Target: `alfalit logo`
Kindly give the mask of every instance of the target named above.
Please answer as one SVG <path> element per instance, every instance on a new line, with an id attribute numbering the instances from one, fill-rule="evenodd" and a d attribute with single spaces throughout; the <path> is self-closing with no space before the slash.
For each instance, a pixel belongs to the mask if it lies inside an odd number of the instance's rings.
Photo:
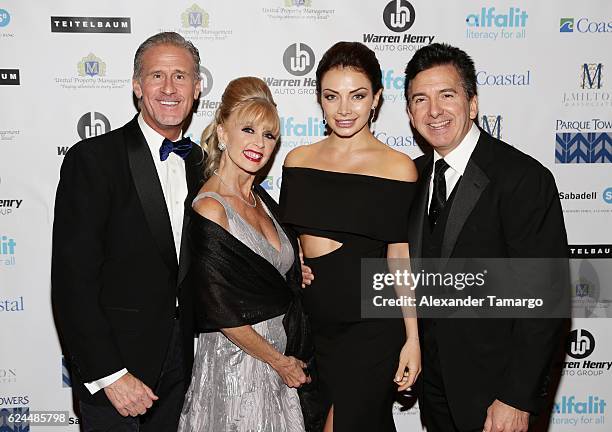
<path id="1" fill-rule="evenodd" d="M 131 33 L 131 18 L 127 17 L 84 17 L 62 16 L 50 16 L 51 32 L 70 33 Z"/>

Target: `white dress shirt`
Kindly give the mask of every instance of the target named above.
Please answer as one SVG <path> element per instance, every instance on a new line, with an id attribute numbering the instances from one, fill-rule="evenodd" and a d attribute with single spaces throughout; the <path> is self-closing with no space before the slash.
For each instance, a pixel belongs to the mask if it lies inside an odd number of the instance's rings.
<path id="1" fill-rule="evenodd" d="M 147 143 L 151 153 L 161 185 L 170 220 L 177 257 L 179 260 L 180 252 L 182 231 L 184 212 L 184 204 L 187 194 L 186 173 L 184 160 L 179 156 L 171 152 L 165 161 L 161 162 L 159 151 L 163 141 L 164 137 L 148 125 L 140 114 L 138 117 L 138 123 Z M 128 372 L 125 368 L 110 375 L 89 383 L 85 383 L 86 388 L 93 394 L 105 387 L 113 383 Z"/>
<path id="2" fill-rule="evenodd" d="M 447 154 L 444 159 L 450 167 L 445 171 L 446 191 L 446 198 L 447 200 L 463 174 L 473 151 L 476 146 L 480 135 L 480 131 L 474 122 L 472 127 L 457 147 Z M 428 209 L 430 208 L 433 191 L 434 170 L 432 169 L 429 186 Z M 434 150 L 433 156 L 434 168 L 436 162 L 443 157 Z"/>

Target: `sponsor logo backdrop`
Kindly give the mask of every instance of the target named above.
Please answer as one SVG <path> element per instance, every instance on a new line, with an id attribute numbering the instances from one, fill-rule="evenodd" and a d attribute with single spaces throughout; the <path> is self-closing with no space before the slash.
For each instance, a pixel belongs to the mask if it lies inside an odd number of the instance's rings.
<path id="1" fill-rule="evenodd" d="M 376 137 L 386 144 L 415 158 L 421 154 L 407 120 L 403 90 L 403 70 L 416 49 L 432 42 L 449 42 L 466 50 L 476 60 L 480 97 L 479 121 L 484 129 L 534 157 L 554 173 L 562 199 L 570 243 L 575 245 L 572 273 L 574 308 L 582 318 L 573 320 L 560 386 L 550 407 L 552 415 L 548 430 L 606 431 L 607 402 L 612 400 L 610 322 L 600 317 L 611 317 L 609 246 L 612 240 L 609 224 L 612 208 L 612 114 L 610 110 L 612 89 L 612 2 L 497 0 L 469 2 L 410 0 L 380 0 L 356 3 L 349 0 L 257 0 L 232 2 L 193 0 L 172 2 L 153 0 L 144 9 L 139 2 L 87 3 L 71 0 L 34 3 L 8 0 L 0 4 L 0 84 L 3 102 L 0 106 L 0 335 L 4 348 L 0 357 L 1 409 L 70 410 L 71 423 L 79 422 L 72 410 L 70 382 L 53 325 L 49 300 L 50 249 L 54 193 L 63 156 L 70 146 L 81 139 L 102 134 L 129 121 L 136 112 L 131 89 L 132 56 L 140 42 L 157 31 L 170 30 L 180 32 L 201 50 L 202 96 L 187 133 L 198 143 L 202 129 L 211 121 L 228 80 L 250 74 L 265 79 L 274 94 L 281 118 L 282 141 L 274 164 L 263 185 L 277 198 L 281 184 L 281 165 L 286 153 L 296 146 L 320 140 L 325 132 L 315 94 L 315 68 L 324 51 L 337 40 L 363 41 L 377 53 L 383 73 L 384 102 L 376 124 Z M 419 407 L 403 397 L 404 407 L 397 405 L 394 412 L 399 430 L 419 430 Z M 17 342 L 16 333 L 28 335 Z"/>

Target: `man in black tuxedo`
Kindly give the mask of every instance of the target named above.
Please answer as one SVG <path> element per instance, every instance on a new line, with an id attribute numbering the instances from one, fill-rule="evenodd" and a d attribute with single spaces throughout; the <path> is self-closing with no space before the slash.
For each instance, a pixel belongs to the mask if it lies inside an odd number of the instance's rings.
<path id="1" fill-rule="evenodd" d="M 185 230 L 189 220 L 190 200 L 199 187 L 203 164 L 203 153 L 188 138 L 178 139 L 200 93 L 199 54 L 196 48 L 177 33 L 160 33 L 149 38 L 138 48 L 134 60 L 133 91 L 139 102 L 140 113 L 124 126 L 106 134 L 79 142 L 70 149 L 63 162 L 56 196 L 52 260 L 52 298 L 57 327 L 71 366 L 73 389 L 79 402 L 84 431 L 176 431 L 193 359 L 192 292 L 188 278 L 189 250 Z"/>
<path id="2" fill-rule="evenodd" d="M 473 61 L 463 50 L 444 44 L 432 44 L 417 51 L 406 67 L 405 91 L 411 125 L 434 150 L 415 160 L 420 176 L 420 192 L 414 202 L 410 224 L 410 241 L 411 257 L 434 258 L 561 258 L 567 256 L 567 241 L 561 207 L 553 175 L 537 161 L 509 145 L 490 136 L 475 124 L 478 112 L 476 75 Z M 429 319 L 420 319 L 421 348 L 423 355 L 420 402 L 424 422 L 429 432 L 503 431 L 508 432 L 528 431 L 530 415 L 536 415 L 541 408 L 546 378 L 554 352 L 562 339 L 563 320 L 559 319 L 518 318 L 482 319 Z"/>

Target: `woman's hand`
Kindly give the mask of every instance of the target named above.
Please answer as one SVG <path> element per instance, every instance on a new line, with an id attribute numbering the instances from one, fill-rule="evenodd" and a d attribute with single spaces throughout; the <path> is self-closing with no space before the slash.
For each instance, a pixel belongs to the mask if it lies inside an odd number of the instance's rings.
<path id="1" fill-rule="evenodd" d="M 418 338 L 408 338 L 401 350 L 399 358 L 399 364 L 395 376 L 394 381 L 398 386 L 398 391 L 405 391 L 413 385 L 421 370 L 421 355 L 419 342 Z"/>
<path id="2" fill-rule="evenodd" d="M 314 275 L 310 267 L 309 267 L 304 264 L 303 255 L 302 251 L 300 246 L 299 255 L 300 260 L 302 275 L 302 288 L 304 288 L 308 285 L 312 285 L 311 284 L 314 279 Z"/>
<path id="3" fill-rule="evenodd" d="M 306 364 L 302 361 L 292 356 L 286 356 L 282 355 L 277 359 L 269 364 L 272 366 L 288 387 L 298 388 L 303 384 L 311 382 L 311 378 L 305 374 L 303 369 L 306 368 Z"/>

